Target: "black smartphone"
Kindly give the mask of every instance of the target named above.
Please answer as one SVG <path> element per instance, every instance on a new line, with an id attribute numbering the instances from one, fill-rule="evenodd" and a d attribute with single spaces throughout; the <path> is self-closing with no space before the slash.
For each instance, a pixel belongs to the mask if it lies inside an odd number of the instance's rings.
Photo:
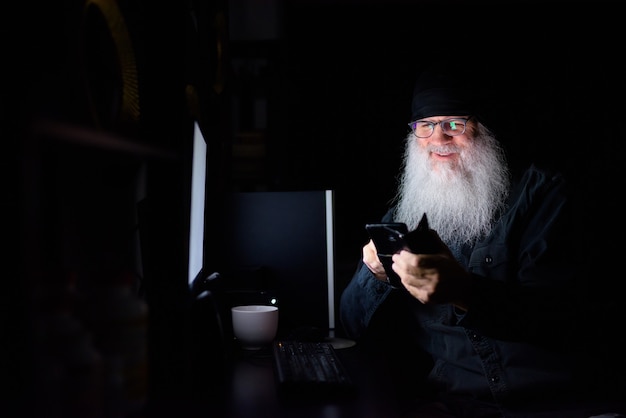
<path id="1" fill-rule="evenodd" d="M 366 224 L 365 227 L 377 250 L 377 254 L 387 274 L 389 284 L 397 288 L 402 288 L 400 277 L 391 269 L 393 254 L 398 252 L 406 246 L 405 236 L 408 232 L 407 224 L 396 222 L 388 222 L 386 223 L 374 223 Z"/>

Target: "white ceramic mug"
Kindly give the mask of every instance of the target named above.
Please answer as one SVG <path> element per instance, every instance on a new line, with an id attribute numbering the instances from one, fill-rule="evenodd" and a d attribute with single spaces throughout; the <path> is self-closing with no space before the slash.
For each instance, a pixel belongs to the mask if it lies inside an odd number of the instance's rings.
<path id="1" fill-rule="evenodd" d="M 271 343 L 276 336 L 278 328 L 278 307 L 266 305 L 244 305 L 242 306 L 236 306 L 231 308 L 233 332 L 235 337 L 244 349 L 252 350 L 259 349 Z"/>

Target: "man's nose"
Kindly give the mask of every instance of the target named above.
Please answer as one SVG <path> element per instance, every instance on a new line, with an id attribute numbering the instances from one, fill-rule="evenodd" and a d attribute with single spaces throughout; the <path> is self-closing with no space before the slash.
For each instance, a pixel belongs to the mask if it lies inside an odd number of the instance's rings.
<path id="1" fill-rule="evenodd" d="M 430 142 L 443 143 L 444 143 L 448 142 L 452 140 L 452 136 L 446 134 L 441 127 L 439 124 L 434 127 L 434 130 L 430 138 Z"/>

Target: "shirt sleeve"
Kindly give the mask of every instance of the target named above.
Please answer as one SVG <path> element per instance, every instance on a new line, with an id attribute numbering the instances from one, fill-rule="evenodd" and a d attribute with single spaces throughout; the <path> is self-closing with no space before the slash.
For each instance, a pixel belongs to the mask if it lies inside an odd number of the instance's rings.
<path id="1" fill-rule="evenodd" d="M 340 317 L 344 330 L 350 338 L 358 339 L 362 337 L 370 322 L 374 314 L 390 293 L 396 290 L 389 285 L 376 279 L 367 267 L 360 261 L 357 271 L 348 285 L 341 295 L 340 304 Z"/>
<path id="2" fill-rule="evenodd" d="M 390 293 L 397 290 L 392 287 L 388 284 L 378 280 L 364 263 L 360 260 L 358 263 L 356 271 L 351 280 L 343 291 L 340 298 L 340 320 L 346 334 L 351 338 L 357 339 L 362 337 L 367 329 L 374 314 Z M 391 208 L 382 218 L 382 222 L 390 222 L 393 218 L 393 213 Z"/>

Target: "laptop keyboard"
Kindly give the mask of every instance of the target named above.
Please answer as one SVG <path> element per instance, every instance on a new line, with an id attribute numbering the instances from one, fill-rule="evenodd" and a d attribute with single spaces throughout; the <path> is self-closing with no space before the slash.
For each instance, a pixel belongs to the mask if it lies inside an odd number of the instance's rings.
<path id="1" fill-rule="evenodd" d="M 354 388 L 353 382 L 339 358 L 333 346 L 327 342 L 280 340 L 273 343 L 273 355 L 277 381 L 281 390 L 292 393 L 303 395 L 324 393 L 330 395 L 338 395 L 352 392 Z"/>

